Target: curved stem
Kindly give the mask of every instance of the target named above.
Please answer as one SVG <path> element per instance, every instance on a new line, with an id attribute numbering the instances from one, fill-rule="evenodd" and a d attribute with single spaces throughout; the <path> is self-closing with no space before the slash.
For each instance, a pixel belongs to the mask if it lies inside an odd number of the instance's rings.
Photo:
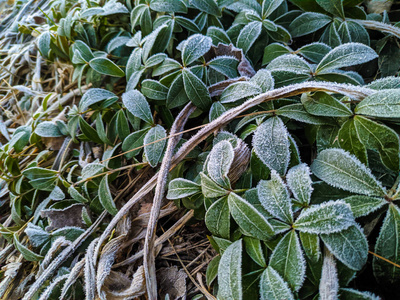
<path id="1" fill-rule="evenodd" d="M 393 25 L 375 21 L 369 20 L 352 20 L 363 26 L 367 29 L 380 31 L 386 33 L 392 34 L 398 38 L 400 38 L 400 28 Z"/>
<path id="2" fill-rule="evenodd" d="M 153 201 L 153 205 L 151 210 L 147 229 L 145 238 L 144 255 L 144 267 L 146 282 L 146 286 L 149 299 L 157 299 L 157 287 L 155 263 L 155 258 L 154 247 L 156 228 L 160 212 L 162 200 L 163 199 L 169 170 L 174 150 L 182 135 L 172 137 L 168 141 L 167 147 L 158 175 L 157 184 Z M 189 102 L 176 118 L 171 129 L 170 134 L 174 135 L 176 133 L 182 131 L 189 117 L 196 107 Z"/>

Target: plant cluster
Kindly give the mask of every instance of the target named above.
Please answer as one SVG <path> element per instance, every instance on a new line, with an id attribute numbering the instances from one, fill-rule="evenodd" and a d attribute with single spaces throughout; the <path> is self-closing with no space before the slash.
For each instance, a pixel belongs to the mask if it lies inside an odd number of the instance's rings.
<path id="1" fill-rule="evenodd" d="M 367 13 L 360 0 L 109 0 L 89 1 L 55 0 L 15 1 L 11 12 L 0 23 L 1 88 L 0 147 L 0 299 L 132 299 L 140 297 L 170 299 L 189 297 L 196 299 L 375 299 L 400 296 L 395 288 L 400 282 L 400 152 L 400 104 L 399 53 L 400 23 L 393 23 L 391 12 Z M 190 260 L 206 260 L 190 274 L 170 241 L 186 224 L 203 226 L 200 233 L 210 246 Z M 156 257 L 169 243 L 190 280 L 186 288 L 160 292 L 161 279 L 156 270 L 165 264 Z M 176 269 L 166 268 L 171 277 L 180 275 Z"/>

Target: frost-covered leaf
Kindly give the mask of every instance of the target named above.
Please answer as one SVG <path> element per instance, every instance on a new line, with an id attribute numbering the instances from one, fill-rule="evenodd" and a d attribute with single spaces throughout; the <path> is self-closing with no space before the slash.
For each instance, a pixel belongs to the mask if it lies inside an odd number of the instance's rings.
<path id="1" fill-rule="evenodd" d="M 400 87 L 400 79 L 399 77 L 389 76 L 390 77 L 386 77 L 375 80 L 370 83 L 371 84 L 366 85 L 366 87 L 377 90 L 394 89 L 399 89 Z"/>
<path id="2" fill-rule="evenodd" d="M 307 12 L 300 14 L 297 18 L 293 20 L 289 27 L 290 32 L 293 37 L 297 37 L 305 35 L 314 32 L 332 22 L 332 18 L 324 14 L 313 12 Z"/>
<path id="3" fill-rule="evenodd" d="M 208 174 L 215 182 L 221 186 L 226 187 L 230 186 L 229 180 L 227 176 L 232 164 L 234 157 L 234 151 L 231 143 L 225 140 L 223 140 L 215 145 L 212 149 L 208 157 L 208 161 L 207 166 Z"/>
<path id="4" fill-rule="evenodd" d="M 350 192 L 368 195 L 383 196 L 385 192 L 381 184 L 372 174 L 370 170 L 365 167 L 356 157 L 340 149 L 331 148 L 321 151 L 311 166 L 312 173 L 332 186 L 337 187 Z"/>
<path id="5" fill-rule="evenodd" d="M 89 61 L 89 64 L 92 69 L 101 74 L 102 74 L 115 77 L 124 77 L 125 75 L 124 71 L 118 66 L 113 62 L 107 58 L 100 57 L 96 57 Z"/>
<path id="6" fill-rule="evenodd" d="M 310 114 L 311 113 L 307 112 L 303 105 L 299 103 L 294 104 L 286 105 L 276 110 L 276 115 L 286 117 L 290 119 L 294 119 L 294 120 L 308 124 L 319 125 L 331 125 L 332 121 L 328 118 L 324 118 Z"/>
<path id="7" fill-rule="evenodd" d="M 150 128 L 146 128 L 144 129 L 133 132 L 127 136 L 124 140 L 122 144 L 122 150 L 125 152 L 129 152 L 124 155 L 129 159 L 137 155 L 142 149 L 141 146 L 143 146 L 144 140 L 145 137 Z M 137 150 L 132 150 L 135 149 Z"/>
<path id="8" fill-rule="evenodd" d="M 19 253 L 21 253 L 25 260 L 30 261 L 39 261 L 43 259 L 43 256 L 40 255 L 36 253 L 29 249 L 20 242 L 19 239 L 16 234 L 13 234 L 13 243 L 16 249 Z"/>
<path id="9" fill-rule="evenodd" d="M 227 197 L 226 196 L 219 199 L 212 204 L 208 209 L 205 216 L 205 224 L 212 234 L 228 239 L 230 238 L 230 214 L 229 210 Z"/>
<path id="10" fill-rule="evenodd" d="M 79 107 L 80 111 L 85 111 L 89 106 L 99 102 L 112 99 L 116 99 L 117 101 L 118 97 L 115 94 L 107 90 L 102 89 L 98 88 L 92 88 L 85 92 L 82 98 L 79 103 Z"/>
<path id="11" fill-rule="evenodd" d="M 156 166 L 160 160 L 163 154 L 166 143 L 166 131 L 161 125 L 157 125 L 151 128 L 147 133 L 144 139 L 144 145 L 145 143 L 144 152 L 149 163 L 152 167 Z"/>
<path id="12" fill-rule="evenodd" d="M 275 269 L 284 280 L 289 284 L 290 288 L 294 291 L 298 291 L 301 287 L 305 278 L 305 274 L 306 268 L 305 261 L 298 236 L 294 230 L 292 230 L 283 237 L 275 248 L 271 256 L 270 261 L 269 267 Z"/>
<path id="13" fill-rule="evenodd" d="M 178 107 L 185 104 L 190 101 L 184 87 L 183 76 L 184 75 L 180 74 L 176 76 L 176 77 L 173 81 L 169 89 L 167 97 L 167 108 L 171 109 L 172 108 Z"/>
<path id="14" fill-rule="evenodd" d="M 209 263 L 207 267 L 206 274 L 206 283 L 209 287 L 213 281 L 217 278 L 218 272 L 219 263 L 221 258 L 221 256 L 217 255 L 219 256 L 214 257 Z"/>
<path id="15" fill-rule="evenodd" d="M 281 175 L 285 175 L 289 164 L 290 158 L 289 139 L 287 130 L 281 119 L 277 117 L 272 117 L 260 125 L 255 132 L 252 142 L 255 152 L 262 162 L 271 169 L 276 170 Z"/>
<path id="16" fill-rule="evenodd" d="M 273 268 L 269 266 L 263 273 L 260 280 L 260 299 L 263 300 L 278 300 L 276 299 L 294 300 L 294 297 L 288 285 L 282 278 Z"/>
<path id="17" fill-rule="evenodd" d="M 248 255 L 259 265 L 264 268 L 267 266 L 262 247 L 261 242 L 259 239 L 254 238 L 245 236 L 243 239 L 245 244 L 245 248 Z"/>
<path id="18" fill-rule="evenodd" d="M 292 54 L 286 54 L 288 55 L 283 55 L 278 57 L 273 60 L 268 64 L 267 69 L 271 71 L 271 72 L 276 71 L 280 71 L 291 72 L 295 74 L 310 74 L 312 71 L 310 65 L 302 58 L 296 55 Z"/>
<path id="19" fill-rule="evenodd" d="M 221 28 L 213 26 L 211 26 L 207 28 L 207 36 L 211 37 L 214 45 L 218 45 L 220 43 L 229 45 L 231 42 L 230 38 L 229 37 L 225 31 Z"/>
<path id="20" fill-rule="evenodd" d="M 229 192 L 228 191 L 218 185 L 208 176 L 202 172 L 200 172 L 201 182 L 201 187 L 203 195 L 208 198 L 215 198 L 220 197 L 225 195 Z"/>
<path id="21" fill-rule="evenodd" d="M 218 294 L 218 298 L 229 300 L 240 300 L 243 298 L 242 285 L 242 240 L 238 240 L 230 245 L 224 252 L 221 258 L 218 269 L 218 283 L 219 287 Z"/>
<path id="22" fill-rule="evenodd" d="M 219 56 L 215 58 L 208 62 L 209 67 L 221 73 L 227 77 L 230 78 L 234 78 L 238 76 L 238 72 L 237 69 L 239 62 L 236 58 L 228 56 Z"/>
<path id="23" fill-rule="evenodd" d="M 40 247 L 50 239 L 50 237 L 49 233 L 44 230 L 40 227 L 30 222 L 29 222 L 26 229 L 25 228 L 25 232 L 27 235 L 31 244 L 35 247 Z"/>
<path id="24" fill-rule="evenodd" d="M 236 44 L 237 47 L 242 49 L 244 53 L 247 53 L 251 47 L 257 39 L 261 33 L 262 29 L 262 23 L 258 21 L 253 21 L 245 26 L 240 32 L 240 33 L 237 39 Z"/>
<path id="25" fill-rule="evenodd" d="M 234 193 L 230 193 L 228 197 L 229 208 L 232 216 L 241 229 L 247 234 L 254 237 L 262 240 L 266 240 L 270 238 L 273 233 L 273 229 L 271 225 L 268 221 L 254 206 L 244 199 Z"/>
<path id="26" fill-rule="evenodd" d="M 358 225 L 353 225 L 348 228 L 342 231 L 329 234 L 321 234 L 321 238 L 325 245 L 334 256 L 344 264 L 348 267 L 352 269 L 357 271 L 361 269 L 367 261 L 368 251 L 368 245 L 367 240 L 361 229 Z"/>
<path id="27" fill-rule="evenodd" d="M 325 10 L 335 16 L 340 17 L 344 19 L 345 17 L 345 15 L 343 5 L 343 0 L 316 0 L 317 3 Z"/>
<path id="28" fill-rule="evenodd" d="M 377 210 L 383 206 L 388 203 L 384 198 L 368 197 L 369 196 L 359 195 L 355 195 L 353 196 L 347 197 L 342 200 L 344 201 L 350 205 L 352 211 L 355 218 L 368 215 L 373 212 Z"/>
<path id="29" fill-rule="evenodd" d="M 271 170 L 271 179 L 267 181 L 261 180 L 257 187 L 259 200 L 266 210 L 272 214 L 275 217 L 287 223 L 291 224 L 293 220 L 292 211 L 292 204 L 290 200 L 288 191 L 283 181 L 279 175 L 275 170 Z"/>
<path id="30" fill-rule="evenodd" d="M 271 72 L 265 69 L 260 69 L 250 80 L 249 82 L 260 87 L 263 93 L 267 91 L 272 90 L 274 87 L 274 80 L 271 74 Z"/>
<path id="31" fill-rule="evenodd" d="M 310 175 L 311 173 L 309 167 L 305 164 L 301 164 L 294 167 L 289 170 L 286 176 L 287 184 L 296 199 L 301 203 L 306 205 L 310 202 L 312 191 L 313 191 L 312 182 Z"/>
<path id="32" fill-rule="evenodd" d="M 367 164 L 367 152 L 366 148 L 364 144 L 365 141 L 360 134 L 356 127 L 355 122 L 355 118 L 350 118 L 343 124 L 338 133 L 338 141 L 341 148 L 355 155 L 363 164 Z"/>
<path id="33" fill-rule="evenodd" d="M 182 49 L 182 61 L 184 66 L 188 66 L 189 65 L 198 59 L 206 53 L 208 52 L 212 45 L 212 39 L 206 36 L 200 34 L 197 34 L 190 36 L 187 40 L 183 42 Z"/>
<path id="34" fill-rule="evenodd" d="M 182 0 L 152 0 L 150 3 L 150 8 L 155 11 L 162 12 L 168 12 L 183 13 L 187 13 L 187 8 L 185 4 Z"/>
<path id="35" fill-rule="evenodd" d="M 184 88 L 187 96 L 193 104 L 203 110 L 208 110 L 212 103 L 207 87 L 196 75 L 194 75 L 192 71 L 188 69 L 184 69 L 182 73 L 183 77 Z"/>
<path id="36" fill-rule="evenodd" d="M 167 100 L 168 88 L 159 82 L 155 80 L 148 79 L 143 81 L 142 84 L 141 93 L 142 91 L 143 95 L 150 99 L 157 100 Z"/>
<path id="37" fill-rule="evenodd" d="M 396 264 L 400 264 L 400 210 L 395 204 L 390 204 L 375 245 L 375 253 Z M 388 262 L 383 260 L 375 256 L 373 258 L 373 272 L 379 283 L 384 283 L 390 286 L 390 285 L 399 284 L 400 272 L 400 268 Z"/>
<path id="38" fill-rule="evenodd" d="M 122 96 L 122 101 L 125 106 L 130 113 L 148 123 L 151 124 L 153 123 L 153 118 L 150 107 L 146 99 L 139 91 L 135 90 L 131 90 L 127 92 L 125 92 Z"/>
<path id="39" fill-rule="evenodd" d="M 200 10 L 206 13 L 214 16 L 219 17 L 221 16 L 221 12 L 217 4 L 214 0 L 189 0 L 190 5 L 191 5 Z"/>
<path id="40" fill-rule="evenodd" d="M 196 183 L 192 181 L 182 178 L 175 178 L 177 179 L 173 179 L 169 184 L 168 191 L 166 198 L 172 200 L 177 199 L 181 199 L 192 195 L 197 193 L 201 191 L 201 186 Z"/>
<path id="41" fill-rule="evenodd" d="M 328 70 L 333 70 L 360 64 L 370 61 L 378 57 L 377 53 L 370 47 L 360 43 L 347 43 L 339 46 L 330 51 L 321 61 L 318 65 L 315 72 L 318 73 L 325 72 Z"/>
<path id="42" fill-rule="evenodd" d="M 319 234 L 325 233 L 326 234 L 342 231 L 354 224 L 354 218 L 349 205 L 342 201 L 329 201 L 318 205 L 314 205 L 302 211 L 300 215 L 294 223 L 294 228 L 300 231 L 305 232 Z"/>
<path id="43" fill-rule="evenodd" d="M 380 300 L 381 298 L 376 296 L 373 294 L 369 292 L 364 292 L 360 291 L 350 288 L 341 288 L 339 292 L 340 298 L 342 300 Z"/>
<path id="44" fill-rule="evenodd" d="M 287 54 L 289 54 L 293 51 L 287 46 L 283 45 L 280 43 L 273 43 L 265 47 L 264 52 L 262 63 L 262 65 L 265 65 L 269 63 L 274 59 L 278 57 Z"/>
<path id="45" fill-rule="evenodd" d="M 221 96 L 220 101 L 222 103 L 229 103 L 233 102 L 262 93 L 262 89 L 258 86 L 252 83 L 248 82 L 237 82 L 228 86 L 223 92 Z"/>
<path id="46" fill-rule="evenodd" d="M 311 114 L 318 116 L 337 117 L 349 117 L 353 115 L 352 111 L 345 105 L 330 95 L 324 92 L 316 92 L 312 94 L 303 94 L 301 98 L 302 103 L 307 111 Z"/>
<path id="47" fill-rule="evenodd" d="M 226 112 L 226 110 L 224 106 L 218 101 L 213 103 L 210 109 L 209 116 L 210 121 L 212 121 L 219 117 L 220 116 L 224 113 Z"/>
<path id="48" fill-rule="evenodd" d="M 44 121 L 40 123 L 39 123 L 35 129 L 35 133 L 40 136 L 43 137 L 59 137 L 63 136 L 63 135 L 56 124 L 54 122 L 50 121 Z"/>
<path id="49" fill-rule="evenodd" d="M 371 116 L 381 118 L 400 118 L 400 89 L 389 89 L 387 90 L 379 91 L 365 98 L 357 105 L 355 109 L 355 113 L 363 115 Z"/>

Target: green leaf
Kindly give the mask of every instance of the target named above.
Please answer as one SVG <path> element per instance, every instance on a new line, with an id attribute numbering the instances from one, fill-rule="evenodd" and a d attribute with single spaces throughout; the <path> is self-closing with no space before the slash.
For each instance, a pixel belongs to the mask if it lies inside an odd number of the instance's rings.
<path id="1" fill-rule="evenodd" d="M 176 23 L 183 27 L 189 31 L 196 33 L 198 33 L 202 30 L 200 30 L 195 22 L 189 19 L 182 16 L 175 16 L 175 19 Z"/>
<path id="2" fill-rule="evenodd" d="M 262 93 L 262 89 L 258 86 L 252 83 L 248 82 L 235 82 L 237 83 L 230 84 L 223 92 L 220 98 L 220 102 L 223 103 L 229 103 L 257 95 L 261 93 Z"/>
<path id="3" fill-rule="evenodd" d="M 157 125 L 151 128 L 147 133 L 144 138 L 144 152 L 147 159 L 150 165 L 154 167 L 158 164 L 162 156 L 163 156 L 164 148 L 166 144 L 166 131 L 161 125 Z"/>
<path id="4" fill-rule="evenodd" d="M 120 110 L 117 114 L 117 124 L 116 128 L 120 139 L 123 140 L 130 134 L 130 130 L 128 121 L 123 110 Z"/>
<path id="5" fill-rule="evenodd" d="M 30 261 L 39 261 L 43 259 L 44 257 L 40 255 L 39 255 L 34 252 L 30 250 L 25 246 L 21 243 L 20 243 L 18 238 L 16 234 L 13 234 L 13 242 L 15 246 L 16 249 L 21 253 L 25 260 Z"/>
<path id="6" fill-rule="evenodd" d="M 287 188 L 282 180 L 275 170 L 271 170 L 271 180 L 265 181 L 264 180 L 260 181 L 257 187 L 259 200 L 265 209 L 275 217 L 285 222 L 290 224 L 293 222 L 293 218 L 292 205 Z"/>
<path id="7" fill-rule="evenodd" d="M 172 200 L 177 199 L 181 199 L 195 194 L 199 192 L 201 192 L 201 186 L 196 183 L 192 181 L 182 178 L 176 178 L 169 183 L 167 198 L 168 199 Z"/>
<path id="8" fill-rule="evenodd" d="M 101 205 L 113 216 L 117 214 L 118 210 L 115 205 L 114 201 L 109 188 L 108 175 L 107 173 L 102 179 L 99 185 L 98 195 Z"/>
<path id="9" fill-rule="evenodd" d="M 213 281 L 217 278 L 218 273 L 218 269 L 221 257 L 221 256 L 217 255 L 219 256 L 214 257 L 209 263 L 207 267 L 206 274 L 206 283 L 209 287 L 211 285 Z"/>
<path id="10" fill-rule="evenodd" d="M 242 300 L 242 245 L 242 241 L 238 240 L 230 245 L 224 252 L 221 258 L 218 269 L 218 299 L 235 300 Z"/>
<path id="11" fill-rule="evenodd" d="M 283 0 L 264 0 L 262 3 L 262 14 L 263 18 L 267 18 L 273 12 L 283 3 Z"/>
<path id="12" fill-rule="evenodd" d="M 244 237 L 243 239 L 245 244 L 245 248 L 248 255 L 259 265 L 264 268 L 267 266 L 263 251 L 260 240 L 255 238 L 248 237 Z"/>
<path id="13" fill-rule="evenodd" d="M 336 201 L 328 201 L 318 205 L 314 205 L 308 208 L 303 210 L 295 222 L 293 226 L 295 229 L 303 232 L 318 234 L 328 234 L 338 232 L 346 229 L 354 224 L 354 218 L 350 206 L 343 201 L 338 200 Z"/>
<path id="14" fill-rule="evenodd" d="M 379 91 L 365 98 L 356 106 L 355 111 L 356 114 L 371 116 L 379 118 L 400 118 L 400 89 L 391 89 Z"/>
<path id="15" fill-rule="evenodd" d="M 87 139 L 96 143 L 100 144 L 104 143 L 103 142 L 100 138 L 96 130 L 89 125 L 81 116 L 79 119 L 79 125 L 82 132 Z"/>
<path id="16" fill-rule="evenodd" d="M 221 73 L 227 77 L 230 78 L 234 78 L 238 77 L 238 72 L 237 70 L 239 62 L 236 58 L 227 56 L 219 56 L 215 58 L 208 62 L 209 67 Z"/>
<path id="17" fill-rule="evenodd" d="M 371 48 L 363 44 L 357 43 L 348 43 L 339 46 L 330 51 L 322 60 L 318 65 L 316 69 L 315 73 L 319 73 L 337 69 L 344 67 L 347 67 L 364 63 L 372 60 L 378 57 L 375 51 Z"/>
<path id="18" fill-rule="evenodd" d="M 74 200 L 75 200 L 82 203 L 86 203 L 90 202 L 84 197 L 78 191 L 75 187 L 71 185 L 68 189 L 68 192 Z"/>
<path id="19" fill-rule="evenodd" d="M 278 299 L 293 300 L 295 299 L 288 285 L 279 274 L 279 273 L 274 270 L 271 266 L 265 269 L 260 280 L 260 300 L 276 300 Z"/>
<path id="20" fill-rule="evenodd" d="M 126 152 L 128 151 L 130 152 L 125 154 L 125 155 L 128 159 L 133 157 L 137 155 L 141 150 L 142 149 L 138 147 L 142 147 L 144 142 L 144 138 L 149 130 L 149 128 L 144 128 L 146 129 L 139 130 L 135 132 L 133 132 L 125 138 L 122 144 L 122 151 Z M 139 148 L 133 151 L 130 151 L 136 148 Z"/>
<path id="21" fill-rule="evenodd" d="M 220 116 L 224 113 L 226 112 L 226 110 L 224 106 L 218 101 L 219 102 L 214 102 L 211 107 L 209 114 L 209 118 L 211 122 Z"/>
<path id="22" fill-rule="evenodd" d="M 208 198 L 215 198 L 220 197 L 225 195 L 229 192 L 228 191 L 216 184 L 212 179 L 202 172 L 200 172 L 201 182 L 201 186 L 203 195 Z"/>
<path id="23" fill-rule="evenodd" d="M 190 0 L 189 3 L 196 8 L 201 11 L 214 16 L 219 17 L 221 16 L 221 12 L 218 6 L 214 0 Z"/>
<path id="24" fill-rule="evenodd" d="M 203 110 L 208 110 L 212 103 L 208 90 L 205 84 L 195 75 L 188 69 L 184 69 L 182 73 L 183 77 L 184 88 L 187 96 L 191 101 L 196 106 Z"/>
<path id="25" fill-rule="evenodd" d="M 277 72 L 275 71 L 289 72 L 300 75 L 303 74 L 307 74 L 308 75 L 312 73 L 312 71 L 310 65 L 302 58 L 293 54 L 286 54 L 288 55 L 283 55 L 278 57 L 271 61 L 267 67 L 267 69 L 271 71 L 273 75 L 275 79 L 274 72 Z"/>
<path id="26" fill-rule="evenodd" d="M 167 87 L 155 80 L 147 79 L 142 82 L 142 86 L 141 91 L 143 95 L 150 99 L 157 100 L 165 100 L 167 99 L 168 89 Z"/>
<path id="27" fill-rule="evenodd" d="M 390 204 L 375 245 L 375 253 L 396 264 L 400 264 L 400 237 L 399 233 L 400 229 L 400 210 L 396 205 Z M 375 256 L 373 258 L 373 272 L 379 283 L 384 283 L 385 285 L 392 286 L 399 283 L 400 273 L 400 268 Z"/>
<path id="28" fill-rule="evenodd" d="M 312 173 L 330 185 L 348 191 L 359 194 L 381 196 L 385 195 L 385 192 L 380 182 L 378 182 L 369 169 L 358 160 L 358 159 L 342 149 L 336 149 L 332 148 L 321 151 L 311 166 Z"/>
<path id="29" fill-rule="evenodd" d="M 306 35 L 314 32 L 325 26 L 331 22 L 332 22 L 332 18 L 324 14 L 312 12 L 305 12 L 300 15 L 295 19 L 292 22 L 289 27 L 290 32 L 293 37 L 297 37 Z"/>
<path id="30" fill-rule="evenodd" d="M 212 39 L 206 36 L 199 34 L 191 35 L 187 40 L 183 42 L 182 49 L 182 62 L 185 67 L 189 65 L 201 57 L 208 52 L 212 45 Z M 214 0 L 209 0 L 212 1 Z"/>
<path id="31" fill-rule="evenodd" d="M 319 63 L 322 59 L 328 52 L 332 50 L 329 46 L 323 43 L 317 42 L 315 42 L 304 46 L 297 50 L 298 53 L 307 59 L 315 63 Z"/>
<path id="32" fill-rule="evenodd" d="M 400 162 L 399 159 L 399 154 L 400 148 L 399 143 L 399 138 L 396 132 L 390 128 L 384 125 L 380 124 L 361 116 L 354 116 L 354 125 L 359 135 L 361 140 L 364 144 L 366 148 L 371 149 L 377 150 L 384 165 L 391 170 L 398 171 Z"/>
<path id="33" fill-rule="evenodd" d="M 287 184 L 296 200 L 305 205 L 308 205 L 310 201 L 312 192 L 313 190 L 311 176 L 310 178 L 311 173 L 309 167 L 303 163 L 291 168 L 287 173 L 286 178 Z"/>
<path id="34" fill-rule="evenodd" d="M 242 49 L 245 54 L 246 54 L 257 39 L 261 33 L 262 29 L 262 23 L 258 21 L 253 21 L 245 26 L 240 32 L 240 33 L 237 39 L 236 44 L 237 47 Z"/>
<path id="35" fill-rule="evenodd" d="M 96 57 L 89 61 L 89 64 L 91 68 L 101 74 L 102 74 L 115 77 L 124 77 L 125 75 L 124 71 L 120 68 L 113 62 L 107 58 L 100 57 Z"/>
<path id="36" fill-rule="evenodd" d="M 279 43 L 273 43 L 264 48 L 264 53 L 262 63 L 262 65 L 265 65 L 269 63 L 274 59 L 280 56 L 291 53 L 291 49 L 288 47 Z"/>
<path id="37" fill-rule="evenodd" d="M 269 266 L 277 271 L 282 278 L 289 284 L 290 288 L 294 291 L 298 291 L 302 285 L 305 278 L 305 270 L 306 272 L 305 260 L 301 248 L 300 242 L 296 232 L 293 230 L 288 233 L 281 239 L 271 255 Z"/>
<path id="38" fill-rule="evenodd" d="M 160 12 L 187 13 L 187 8 L 185 4 L 182 0 L 152 0 L 150 3 L 150 7 L 152 10 Z"/>
<path id="39" fill-rule="evenodd" d="M 307 112 L 303 105 L 299 103 L 295 103 L 297 104 L 286 105 L 276 110 L 276 115 L 281 116 L 283 116 L 301 122 L 308 124 L 319 125 L 323 125 L 332 124 L 332 121 L 328 118 L 324 118 L 310 114 L 311 113 Z"/>
<path id="40" fill-rule="evenodd" d="M 228 201 L 226 195 L 213 203 L 209 208 L 206 213 L 205 218 L 205 224 L 212 234 L 226 239 L 230 239 L 230 214 L 228 205 Z"/>
<path id="41" fill-rule="evenodd" d="M 267 91 L 272 90 L 274 87 L 274 80 L 271 74 L 271 72 L 265 69 L 261 69 L 248 81 L 251 83 L 260 87 L 263 93 Z"/>
<path id="42" fill-rule="evenodd" d="M 359 226 L 353 225 L 347 229 L 340 232 L 333 233 L 329 234 L 322 234 L 321 238 L 325 245 L 333 255 L 345 265 L 351 269 L 358 271 L 363 267 L 367 260 L 368 254 L 368 245 L 367 240 Z"/>
<path id="43" fill-rule="evenodd" d="M 189 99 L 184 88 L 183 75 L 179 74 L 174 80 L 172 83 L 167 96 L 167 108 L 171 109 L 172 108 L 178 107 L 185 104 L 190 101 L 189 100 Z"/>
<path id="44" fill-rule="evenodd" d="M 341 148 L 355 155 L 363 164 L 367 164 L 367 153 L 362 136 L 360 134 L 357 127 L 355 125 L 355 118 L 353 118 L 348 120 L 343 124 L 338 133 L 338 140 Z"/>
<path id="45" fill-rule="evenodd" d="M 150 124 L 153 124 L 153 118 L 150 107 L 146 99 L 139 91 L 135 90 L 131 90 L 127 92 L 125 92 L 122 96 L 122 101 L 125 106 L 130 113 L 146 122 Z"/>
<path id="46" fill-rule="evenodd" d="M 273 228 L 267 220 L 255 207 L 245 200 L 239 196 L 232 192 L 228 197 L 229 208 L 232 216 L 241 229 L 248 235 L 262 240 L 266 240 L 270 238 L 273 233 Z"/>
<path id="47" fill-rule="evenodd" d="M 340 17 L 343 19 L 345 18 L 345 15 L 343 7 L 343 0 L 316 0 L 316 1 L 323 9 L 332 14 L 335 16 Z"/>
<path id="48" fill-rule="evenodd" d="M 301 101 L 305 108 L 309 113 L 317 116 L 340 117 L 349 117 L 353 115 L 352 111 L 344 104 L 334 98 L 330 95 L 324 92 L 316 92 L 312 94 L 302 94 Z"/>
<path id="49" fill-rule="evenodd" d="M 320 242 L 319 238 L 317 234 L 315 234 L 304 232 L 299 232 L 300 239 L 304 250 L 306 255 L 312 262 L 317 263 L 321 257 L 322 253 L 321 252 L 320 246 Z"/>
<path id="50" fill-rule="evenodd" d="M 260 125 L 253 136 L 253 145 L 255 152 L 262 162 L 271 169 L 275 170 L 281 175 L 286 174 L 290 159 L 289 140 L 287 129 L 281 119 L 277 117 L 272 117 Z"/>
<path id="51" fill-rule="evenodd" d="M 352 211 L 355 218 L 368 215 L 373 212 L 377 210 L 383 206 L 388 203 L 384 198 L 380 198 L 370 197 L 362 195 L 355 195 L 353 196 L 347 197 L 342 200 L 346 202 L 346 203 L 350 205 Z"/>

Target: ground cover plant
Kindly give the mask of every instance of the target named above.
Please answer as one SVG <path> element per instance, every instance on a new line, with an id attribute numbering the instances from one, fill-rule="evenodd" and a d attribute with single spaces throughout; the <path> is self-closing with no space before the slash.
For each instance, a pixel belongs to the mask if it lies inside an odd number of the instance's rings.
<path id="1" fill-rule="evenodd" d="M 399 154 L 400 112 L 400 25 L 397 4 L 390 1 L 331 0 L 145 0 L 117 1 L 25 0 L 1 4 L 0 25 L 0 299 L 325 299 L 397 299 L 400 280 L 400 158 Z"/>

